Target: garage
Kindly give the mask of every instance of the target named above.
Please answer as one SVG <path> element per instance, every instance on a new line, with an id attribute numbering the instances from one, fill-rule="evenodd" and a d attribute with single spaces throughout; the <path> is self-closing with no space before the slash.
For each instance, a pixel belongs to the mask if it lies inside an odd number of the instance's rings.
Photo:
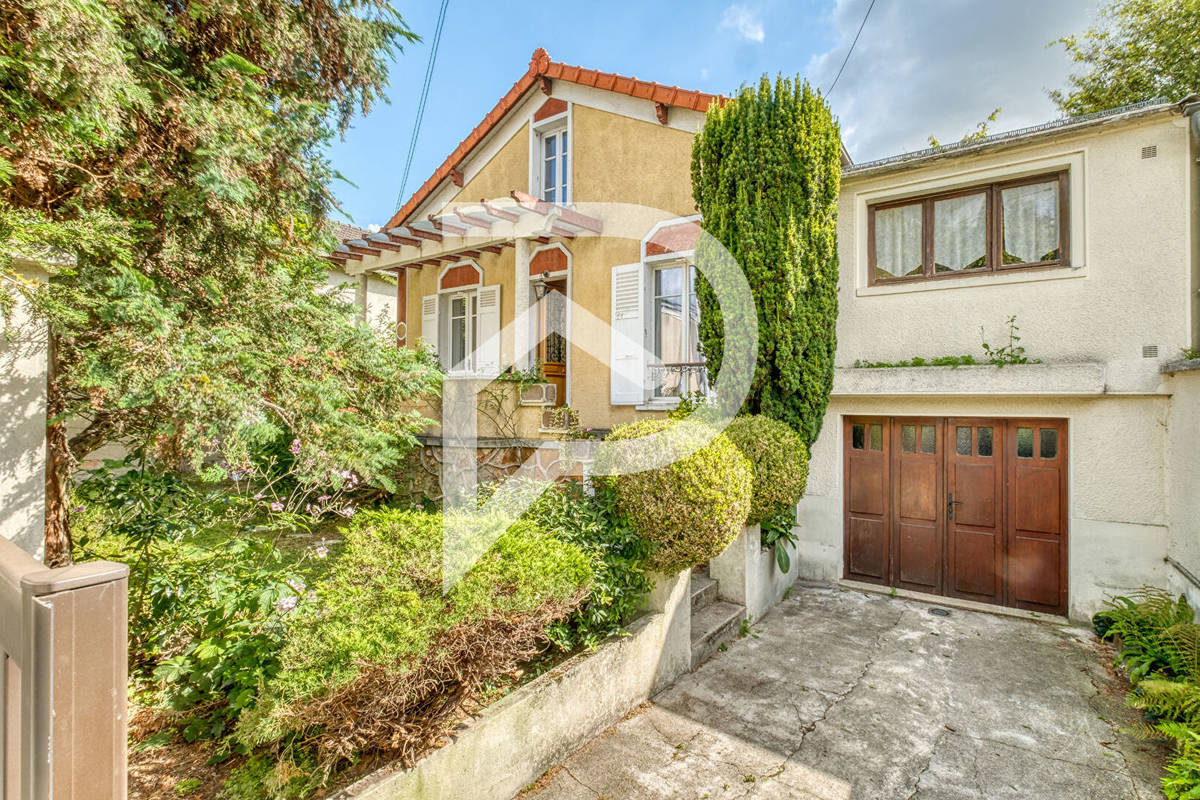
<path id="1" fill-rule="evenodd" d="M 844 417 L 844 578 L 909 590 L 1060 615 L 1067 609 L 1067 421 L 1059 419 L 998 419 L 931 417 Z"/>

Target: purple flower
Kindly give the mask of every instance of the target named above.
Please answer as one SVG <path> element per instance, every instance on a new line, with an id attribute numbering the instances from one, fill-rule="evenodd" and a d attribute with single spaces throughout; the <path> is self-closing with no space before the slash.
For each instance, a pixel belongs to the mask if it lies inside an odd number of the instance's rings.
<path id="1" fill-rule="evenodd" d="M 327 557 L 328 551 L 327 547 L 323 546 L 319 546 L 314 550 L 318 558 L 323 559 Z"/>
<path id="2" fill-rule="evenodd" d="M 289 579 L 284 582 L 297 593 L 299 594 L 303 593 L 306 587 L 305 583 L 301 580 L 297 579 Z"/>
<path id="3" fill-rule="evenodd" d="M 270 504 L 271 511 L 276 512 L 282 512 L 284 507 L 282 502 L 276 501 Z"/>
<path id="4" fill-rule="evenodd" d="M 324 502 L 329 500 L 330 499 L 330 495 L 325 494 L 327 495 L 322 495 L 317 498 L 318 502 Z"/>
<path id="5" fill-rule="evenodd" d="M 258 492 L 252 497 L 257 500 L 261 500 L 264 498 L 264 494 L 262 492 Z"/>
<path id="6" fill-rule="evenodd" d="M 74 512 L 81 512 L 84 510 L 85 506 L 81 505 L 78 505 L 72 508 L 73 513 Z"/>
<path id="7" fill-rule="evenodd" d="M 354 516 L 356 512 L 354 506 L 348 505 L 343 508 L 336 511 L 338 514 L 344 517 L 349 518 Z"/>
<path id="8" fill-rule="evenodd" d="M 297 603 L 297 599 L 294 595 L 281 599 L 276 605 L 277 610 L 281 613 L 286 613 L 294 609 Z"/>
<path id="9" fill-rule="evenodd" d="M 301 447 L 301 443 L 298 438 L 294 438 L 289 448 L 290 451 L 294 456 L 299 455 Z"/>

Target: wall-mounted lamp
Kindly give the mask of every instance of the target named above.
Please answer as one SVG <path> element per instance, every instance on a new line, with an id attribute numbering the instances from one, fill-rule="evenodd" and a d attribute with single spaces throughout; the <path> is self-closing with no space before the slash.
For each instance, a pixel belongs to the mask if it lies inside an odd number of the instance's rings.
<path id="1" fill-rule="evenodd" d="M 547 294 L 548 288 L 546 281 L 550 276 L 549 271 L 543 271 L 538 280 L 534 282 L 535 300 L 541 300 Z"/>

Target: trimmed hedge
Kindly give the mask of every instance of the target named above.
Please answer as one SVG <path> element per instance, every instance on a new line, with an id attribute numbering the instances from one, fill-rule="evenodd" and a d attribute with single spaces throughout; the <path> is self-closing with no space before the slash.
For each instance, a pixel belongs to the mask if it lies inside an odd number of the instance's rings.
<path id="1" fill-rule="evenodd" d="M 752 476 L 750 465 L 728 438 L 719 433 L 711 442 L 683 459 L 653 470 L 614 476 L 619 509 L 630 517 L 640 535 L 655 544 L 649 563 L 654 569 L 669 574 L 708 560 L 723 551 L 742 529 L 751 504 Z M 617 426 L 607 438 L 611 440 L 628 440 L 660 432 L 678 423 L 668 419 L 651 419 Z M 701 428 L 695 435 L 706 435 Z"/>
<path id="2" fill-rule="evenodd" d="M 283 670 L 266 686 L 258 707 L 241 718 L 237 733 L 244 745 L 259 746 L 298 736 L 316 746 L 318 763 L 327 770 L 366 751 L 391 751 L 408 765 L 442 736 L 464 702 L 477 697 L 483 685 L 510 672 L 545 648 L 547 627 L 571 614 L 586 596 L 593 580 L 592 558 L 576 545 L 565 543 L 526 520 L 516 522 L 445 596 L 442 592 L 442 514 L 389 510 L 361 513 L 345 534 L 345 551 L 321 585 L 311 611 L 299 615 L 288 632 L 281 658 Z"/>
<path id="3" fill-rule="evenodd" d="M 808 449 L 802 437 L 788 425 L 762 415 L 749 415 L 736 417 L 724 432 L 751 465 L 753 476 L 753 491 L 750 511 L 745 522 L 749 525 L 765 523 L 793 509 L 805 492 L 809 466 Z"/>

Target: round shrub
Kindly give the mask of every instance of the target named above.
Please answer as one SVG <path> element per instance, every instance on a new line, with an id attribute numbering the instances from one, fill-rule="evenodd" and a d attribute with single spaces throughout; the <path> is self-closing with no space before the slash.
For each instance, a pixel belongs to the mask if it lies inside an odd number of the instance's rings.
<path id="1" fill-rule="evenodd" d="M 730 440 L 719 435 L 705 446 L 683 459 L 653 470 L 618 475 L 614 478 L 620 510 L 629 516 L 639 535 L 655 544 L 649 563 L 652 568 L 669 574 L 705 561 L 721 553 L 741 530 L 750 507 L 752 476 L 750 466 Z M 674 420 L 654 419 L 619 425 L 608 437 L 609 441 L 633 439 L 660 432 L 675 424 Z M 694 435 L 703 436 L 702 429 Z"/>
<path id="2" fill-rule="evenodd" d="M 804 494 L 808 475 L 808 449 L 802 437 L 785 423 L 760 415 L 749 415 L 735 418 L 725 431 L 725 435 L 730 439 L 750 464 L 753 475 L 753 490 L 749 513 L 746 519 L 748 525 L 765 523 L 791 510 Z"/>

